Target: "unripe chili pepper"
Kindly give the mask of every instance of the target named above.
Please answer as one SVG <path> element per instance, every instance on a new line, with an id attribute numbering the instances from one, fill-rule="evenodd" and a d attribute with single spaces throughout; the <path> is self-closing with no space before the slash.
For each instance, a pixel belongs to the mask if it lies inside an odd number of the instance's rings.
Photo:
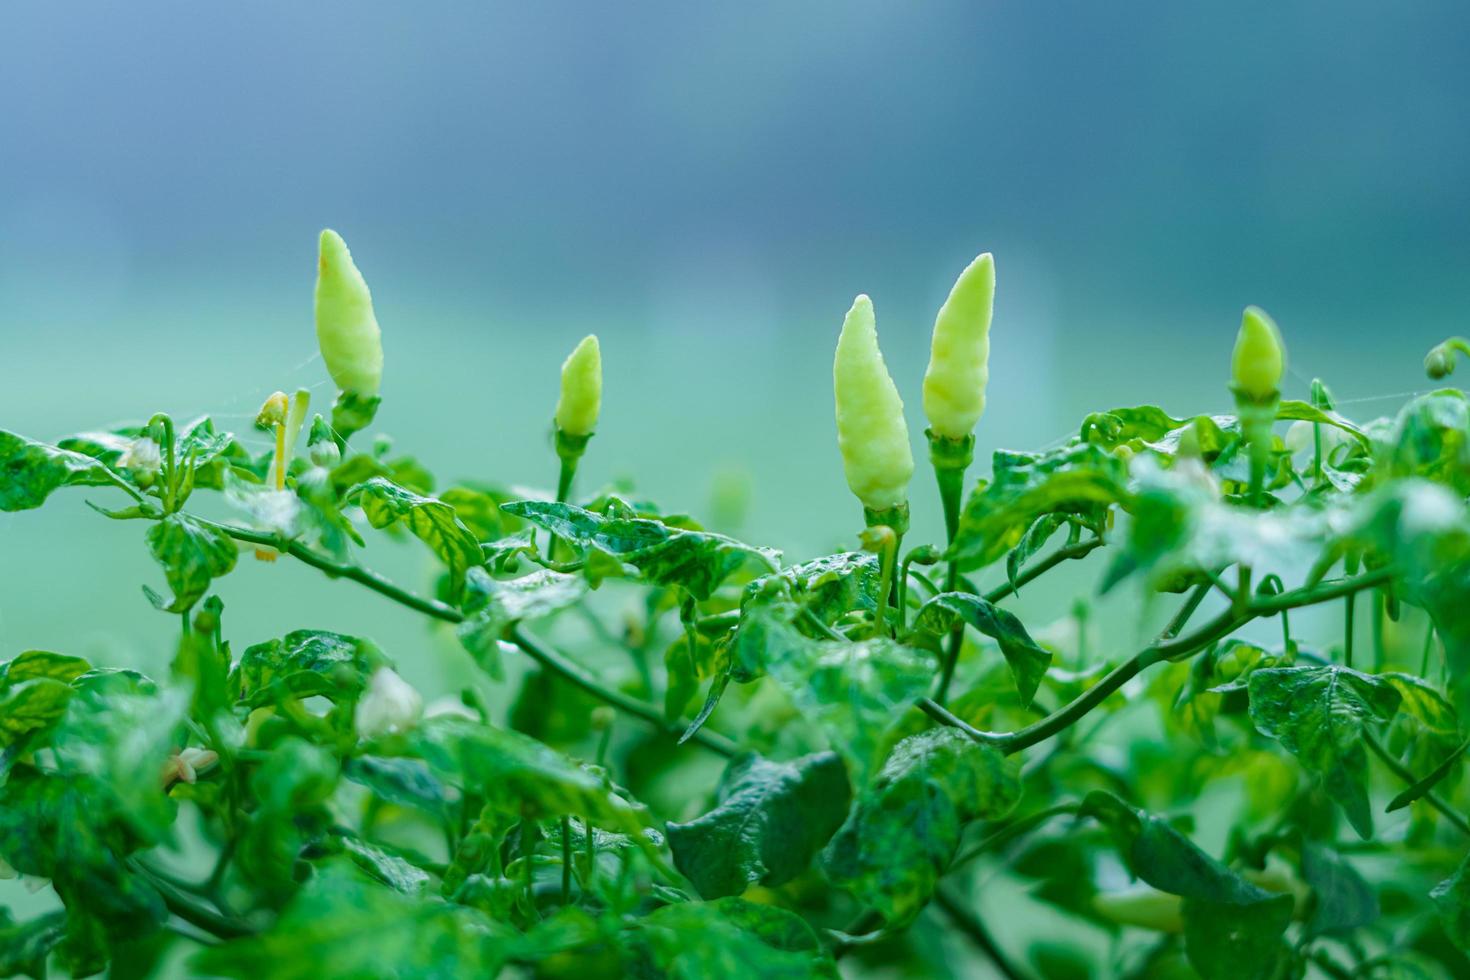
<path id="1" fill-rule="evenodd" d="M 374 314 L 369 288 L 353 261 L 347 245 L 335 231 L 327 229 L 320 234 L 318 273 L 315 294 L 315 321 L 320 350 L 328 371 L 340 390 L 368 398 L 376 396 L 380 386 L 383 361 L 380 329 Z"/>
<path id="2" fill-rule="evenodd" d="M 1236 392 L 1258 402 L 1270 401 L 1277 397 L 1286 362 L 1286 355 L 1279 331 L 1273 320 L 1261 308 L 1250 306 L 1244 312 L 1232 356 L 1232 385 Z"/>
<path id="3" fill-rule="evenodd" d="M 973 260 L 958 278 L 936 318 L 931 345 L 931 354 L 923 384 L 923 406 L 933 434 L 952 440 L 961 440 L 970 435 L 985 409 L 985 391 L 988 379 L 989 333 L 992 317 L 995 276 L 992 254 L 984 253 Z"/>
<path id="4" fill-rule="evenodd" d="M 891 378 L 878 345 L 874 309 L 868 296 L 859 294 L 846 316 L 836 349 L 833 373 L 838 440 L 848 486 L 871 513 L 906 506 L 908 484 L 914 467 L 902 401 Z"/>
<path id="5" fill-rule="evenodd" d="M 561 371 L 561 388 L 555 414 L 557 429 L 570 436 L 585 437 L 593 434 L 599 418 L 602 389 L 602 368 L 598 338 L 594 335 L 588 335 L 578 345 L 563 363 Z"/>

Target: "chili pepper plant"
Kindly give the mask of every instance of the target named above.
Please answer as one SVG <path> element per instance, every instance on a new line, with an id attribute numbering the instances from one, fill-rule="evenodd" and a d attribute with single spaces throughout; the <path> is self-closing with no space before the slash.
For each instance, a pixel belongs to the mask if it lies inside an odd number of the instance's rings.
<path id="1" fill-rule="evenodd" d="M 597 448 L 604 352 L 590 336 L 565 361 L 545 472 L 500 473 L 491 461 L 460 460 L 474 479 L 447 484 L 369 432 L 391 416 L 380 395 L 384 352 L 368 286 L 340 236 L 322 233 L 315 311 L 318 345 L 338 394 L 317 414 L 308 391 L 269 393 L 255 423 L 270 437 L 263 453 L 207 417 L 148 421 L 44 442 L 0 431 L 0 511 L 25 511 L 78 487 L 100 520 L 132 522 L 162 575 L 143 587 L 173 661 L 157 678 L 60 652 L 6 650 L 0 666 L 0 872 L 56 893 L 56 910 L 18 920 L 0 907 L 0 975 L 147 976 L 167 961 L 194 975 L 251 978 L 535 976 L 681 978 L 990 975 L 1009 977 L 1401 978 L 1470 977 L 1470 787 L 1462 780 L 1470 649 L 1470 403 L 1453 387 L 1420 395 L 1387 418 L 1349 419 L 1320 380 L 1303 401 L 1283 397 L 1286 345 L 1267 313 L 1245 310 L 1231 363 L 1199 365 L 1200 387 L 1230 386 L 1235 415 L 1179 414 L 1143 402 L 1088 414 L 1060 447 L 972 458 L 985 403 L 996 265 L 988 253 L 967 266 L 938 314 L 922 393 L 929 467 L 916 470 L 901 394 L 880 353 L 874 303 L 859 295 L 841 326 L 833 369 L 837 447 L 855 501 L 850 551 L 791 560 L 624 490 L 578 488 L 578 461 Z M 215 584 L 243 562 L 304 563 L 369 602 L 401 604 L 462 647 L 482 675 L 456 697 L 427 701 L 394 670 L 413 651 L 383 650 L 369 638 L 283 622 L 277 635 L 238 635 Z M 383 536 L 426 549 L 438 571 L 424 581 L 391 581 L 366 563 L 366 543 Z M 1126 591 L 1138 608 L 1135 625 L 1094 635 L 1084 614 L 1097 594 Z M 1454 337 L 1428 354 L 1426 371 L 1443 379 L 1470 345 Z M 943 513 L 944 540 L 913 540 L 911 508 Z M 1071 630 L 1017 618 L 1017 593 Z"/>

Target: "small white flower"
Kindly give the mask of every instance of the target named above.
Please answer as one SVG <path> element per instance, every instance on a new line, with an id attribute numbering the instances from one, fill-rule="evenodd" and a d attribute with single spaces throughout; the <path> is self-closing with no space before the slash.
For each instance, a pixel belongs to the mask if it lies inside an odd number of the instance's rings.
<path id="1" fill-rule="evenodd" d="M 118 467 L 128 471 L 139 485 L 145 487 L 151 484 L 161 471 L 162 461 L 161 449 L 158 443 L 151 438 L 144 436 L 133 440 L 124 451 L 118 461 Z"/>
<path id="2" fill-rule="evenodd" d="M 355 721 L 356 731 L 360 738 L 369 739 L 382 735 L 402 732 L 414 726 L 423 714 L 423 700 L 419 693 L 389 667 L 379 667 L 369 680 L 367 692 L 358 704 Z"/>
<path id="3" fill-rule="evenodd" d="M 199 774 L 212 768 L 218 762 L 218 755 L 213 751 L 194 747 L 190 747 L 173 753 L 164 764 L 162 779 L 165 790 L 176 782 L 191 784 L 195 783 Z"/>

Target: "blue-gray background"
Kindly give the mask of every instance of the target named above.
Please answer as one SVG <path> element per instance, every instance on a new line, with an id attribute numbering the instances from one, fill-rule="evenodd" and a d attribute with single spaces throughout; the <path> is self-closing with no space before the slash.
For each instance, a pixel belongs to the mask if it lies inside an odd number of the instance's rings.
<path id="1" fill-rule="evenodd" d="M 1068 432 L 1086 410 L 1152 400 L 1178 413 L 1229 408 L 1223 380 L 1240 307 L 1256 302 L 1274 313 L 1289 339 L 1295 397 L 1320 373 L 1356 415 L 1392 410 L 1388 395 L 1426 387 L 1418 361 L 1440 336 L 1465 330 L 1470 291 L 1470 7 L 1443 3 L 744 3 L 8 3 L 0 13 L 0 426 L 45 438 L 153 411 L 210 412 L 241 427 L 268 391 L 324 382 L 310 323 L 316 231 L 326 225 L 343 232 L 374 289 L 387 358 L 380 426 L 446 476 L 546 484 L 554 471 L 546 434 L 560 359 L 585 332 L 601 334 L 607 374 L 604 421 L 584 465 L 585 487 L 628 474 L 666 507 L 707 512 L 716 473 L 746 474 L 752 497 L 742 532 L 802 556 L 851 540 L 860 514 L 842 481 L 831 422 L 830 355 L 841 317 L 855 292 L 874 296 L 884 351 L 909 405 L 921 463 L 914 483 L 918 535 L 937 529 L 917 398 L 933 314 L 954 276 L 977 251 L 993 250 L 999 266 L 990 396 L 979 447 L 1039 448 Z M 42 511 L 0 517 L 0 658 L 36 646 L 161 667 L 176 625 L 146 606 L 137 584 L 160 582 L 141 545 L 142 528 L 90 515 L 77 491 Z M 411 617 L 289 566 L 247 563 L 222 586 L 237 643 L 302 625 L 371 630 L 422 685 L 443 687 L 457 656 Z M 411 582 L 426 569 L 416 552 L 380 545 L 368 556 Z"/>

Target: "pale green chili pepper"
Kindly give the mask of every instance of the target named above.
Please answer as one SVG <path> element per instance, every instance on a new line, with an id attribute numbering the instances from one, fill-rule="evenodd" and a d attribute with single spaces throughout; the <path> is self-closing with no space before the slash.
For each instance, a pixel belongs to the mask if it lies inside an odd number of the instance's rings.
<path id="1" fill-rule="evenodd" d="M 952 440 L 962 440 L 970 435 L 985 409 L 985 391 L 988 379 L 989 333 L 992 318 L 995 277 L 993 257 L 989 252 L 975 258 L 958 278 L 936 318 L 931 345 L 931 354 L 923 384 L 923 406 L 933 434 Z"/>
<path id="2" fill-rule="evenodd" d="M 556 426 L 561 432 L 574 437 L 589 437 L 596 428 L 600 411 L 602 388 L 602 366 L 598 338 L 594 335 L 587 335 L 562 364 L 560 394 L 555 413 Z"/>
<path id="3" fill-rule="evenodd" d="M 1286 366 L 1286 355 L 1280 333 L 1274 321 L 1261 308 L 1250 306 L 1244 312 L 1232 357 L 1232 386 L 1236 392 L 1258 402 L 1273 401 L 1279 394 L 1280 383 Z"/>
<path id="4" fill-rule="evenodd" d="M 376 397 L 380 386 L 383 362 L 380 329 L 374 314 L 369 288 L 353 261 L 345 241 L 334 231 L 327 229 L 320 234 L 318 273 L 315 294 L 315 321 L 320 350 L 329 373 L 340 390 L 367 398 Z"/>
<path id="5" fill-rule="evenodd" d="M 902 402 L 879 349 L 873 305 L 866 295 L 858 295 L 846 316 L 836 349 L 833 372 L 838 439 L 848 485 L 870 514 L 906 507 L 908 486 L 914 466 Z"/>

